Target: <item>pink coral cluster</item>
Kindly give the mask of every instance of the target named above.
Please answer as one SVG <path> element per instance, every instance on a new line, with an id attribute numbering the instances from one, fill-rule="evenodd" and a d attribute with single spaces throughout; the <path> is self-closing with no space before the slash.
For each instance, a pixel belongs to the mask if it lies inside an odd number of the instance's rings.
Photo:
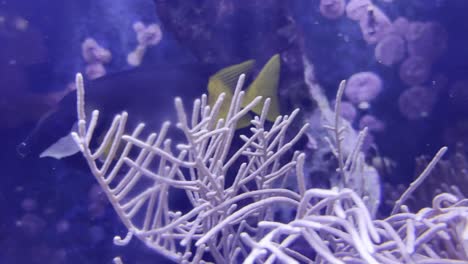
<path id="1" fill-rule="evenodd" d="M 344 92 L 346 97 L 351 103 L 346 102 L 342 102 L 342 111 L 341 115 L 346 119 L 353 123 L 358 115 L 357 111 L 354 105 L 356 105 L 359 110 L 365 111 L 370 108 L 372 101 L 376 99 L 383 89 L 383 84 L 381 78 L 376 74 L 372 72 L 360 72 L 352 75 L 348 80 L 346 88 Z M 382 132 L 385 128 L 385 124 L 375 116 L 369 114 L 365 114 L 360 117 L 358 124 L 360 129 L 367 127 L 370 133 L 367 135 L 363 150 L 367 149 L 374 141 L 374 133 Z M 352 115 L 352 119 L 346 117 L 350 117 Z"/>
<path id="2" fill-rule="evenodd" d="M 359 23 L 362 35 L 365 41 L 369 44 L 375 44 L 384 38 L 391 30 L 391 26 L 392 24 L 390 20 L 382 10 L 372 4 L 371 0 L 351 0 L 346 7 L 346 13 L 347 17 Z"/>
<path id="3" fill-rule="evenodd" d="M 402 92 L 399 98 L 399 108 L 401 113 L 407 118 L 411 120 L 427 117 L 431 112 L 436 100 L 436 94 L 432 91 L 426 87 L 422 86 L 414 86 Z"/>
<path id="4" fill-rule="evenodd" d="M 432 76 L 432 66 L 443 54 L 447 47 L 447 34 L 442 25 L 436 22 L 430 22 L 408 21 L 403 18 L 399 18 L 395 31 L 402 32 L 405 40 L 408 57 L 401 63 L 399 70 L 400 80 L 411 88 L 402 93 L 399 100 L 400 111 L 402 115 L 411 120 L 428 116 L 432 110 L 436 101 L 437 89 L 433 89 L 428 85 L 428 81 L 438 76 Z M 417 94 L 420 96 L 413 97 Z"/>
<path id="5" fill-rule="evenodd" d="M 161 41 L 162 37 L 162 32 L 158 24 L 154 24 L 146 25 L 141 22 L 137 22 L 133 24 L 133 28 L 137 36 L 138 43 L 137 47 L 133 51 L 129 53 L 127 57 L 127 61 L 129 65 L 136 66 L 140 65 L 144 56 L 146 52 L 147 47 L 150 46 L 157 45 Z"/>
<path id="6" fill-rule="evenodd" d="M 345 10 L 345 1 L 343 0 L 321 0 L 320 3 L 319 10 L 320 8 L 320 13 L 325 17 L 329 19 L 336 19 L 340 17 L 344 14 Z"/>
<path id="7" fill-rule="evenodd" d="M 374 50 L 375 59 L 381 64 L 388 67 L 398 66 L 400 80 L 410 88 L 403 92 L 399 101 L 400 111 L 402 115 L 411 120 L 424 117 L 430 114 L 436 100 L 437 90 L 432 89 L 428 82 L 432 77 L 432 66 L 443 54 L 447 48 L 447 33 L 445 29 L 440 23 L 432 21 L 411 21 L 404 17 L 398 17 L 393 21 L 378 7 L 370 0 L 349 0 L 344 9 L 348 18 L 359 23 L 362 36 L 368 45 L 375 45 Z M 370 101 L 377 95 L 381 85 L 368 85 L 363 82 L 376 84 L 380 77 L 366 73 L 357 73 L 348 81 L 347 96 L 350 101 L 362 108 L 368 107 Z M 320 10 L 322 15 L 328 18 L 335 18 L 341 15 L 340 10 L 342 1 L 329 1 L 320 1 Z M 359 82 L 354 81 L 359 77 Z M 420 96 L 413 97 L 416 94 Z M 356 85 L 353 83 L 361 83 Z"/>
<path id="8" fill-rule="evenodd" d="M 370 102 L 376 98 L 381 92 L 383 86 L 381 78 L 376 74 L 372 72 L 358 72 L 360 73 L 353 74 L 348 80 L 346 89 L 345 94 L 350 101 L 355 104 L 361 109 L 366 109 L 370 107 Z"/>
<path id="9" fill-rule="evenodd" d="M 90 79 L 95 79 L 103 76 L 106 74 L 106 70 L 103 64 L 109 63 L 112 57 L 110 51 L 106 49 L 99 45 L 95 39 L 91 38 L 87 38 L 82 44 L 81 49 L 82 47 L 82 54 L 83 58 L 87 64 L 85 71 L 86 75 Z"/>

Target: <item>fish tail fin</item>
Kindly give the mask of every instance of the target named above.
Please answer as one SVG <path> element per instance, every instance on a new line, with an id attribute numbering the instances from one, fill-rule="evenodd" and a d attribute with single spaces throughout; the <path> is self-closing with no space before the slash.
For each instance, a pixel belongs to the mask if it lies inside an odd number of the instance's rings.
<path id="1" fill-rule="evenodd" d="M 210 106 L 214 106 L 215 102 L 222 93 L 225 93 L 224 101 L 220 108 L 219 117 L 224 119 L 227 117 L 232 100 L 233 95 L 233 91 L 235 88 L 240 75 L 248 72 L 252 69 L 255 62 L 254 60 L 248 60 L 248 61 L 238 64 L 227 67 L 221 70 L 216 73 L 209 79 L 208 88 L 208 102 Z M 238 121 L 238 128 L 242 128 L 247 126 L 250 124 L 250 120 L 248 116 L 243 116 L 245 117 Z"/>
<path id="2" fill-rule="evenodd" d="M 246 95 L 244 99 L 243 107 L 244 107 L 258 96 L 263 96 L 262 102 L 253 108 L 252 111 L 260 116 L 263 107 L 263 103 L 266 98 L 270 98 L 271 103 L 267 115 L 267 120 L 273 122 L 280 114 L 278 92 L 280 69 L 280 57 L 277 53 L 267 62 L 260 72 L 257 77 L 249 87 L 247 90 Z"/>

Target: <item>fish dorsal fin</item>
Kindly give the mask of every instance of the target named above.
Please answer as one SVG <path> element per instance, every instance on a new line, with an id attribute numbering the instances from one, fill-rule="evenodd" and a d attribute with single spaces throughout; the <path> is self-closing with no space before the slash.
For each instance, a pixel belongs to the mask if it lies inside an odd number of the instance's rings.
<path id="1" fill-rule="evenodd" d="M 240 75 L 242 74 L 246 74 L 251 71 L 254 65 L 255 61 L 253 60 L 249 60 L 238 64 L 233 65 L 222 69 L 216 73 L 211 77 L 219 80 L 232 90 L 233 92 L 235 88 Z"/>
<path id="2" fill-rule="evenodd" d="M 263 107 L 263 103 L 266 98 L 270 98 L 271 102 L 267 116 L 267 120 L 273 122 L 280 114 L 279 108 L 278 91 L 280 68 L 280 58 L 278 54 L 276 54 L 267 62 L 260 72 L 257 77 L 249 87 L 246 92 L 246 96 L 244 98 L 243 107 L 244 107 L 258 96 L 262 96 L 262 102 L 251 110 L 260 116 Z"/>
<path id="3" fill-rule="evenodd" d="M 227 67 L 219 71 L 212 76 L 209 81 L 208 86 L 208 97 L 209 105 L 213 106 L 221 93 L 225 93 L 225 97 L 222 105 L 220 111 L 219 118 L 226 119 L 232 100 L 233 96 L 233 92 L 235 88 L 240 75 L 248 72 L 252 69 L 255 62 L 254 60 L 248 60 L 248 61 L 238 64 Z M 238 121 L 237 128 L 241 128 L 246 127 L 250 124 L 250 117 L 246 115 Z"/>
<path id="4" fill-rule="evenodd" d="M 216 78 L 212 78 L 209 82 L 208 87 L 209 95 L 208 97 L 209 105 L 213 107 L 215 105 L 216 101 L 221 93 L 225 93 L 224 101 L 220 108 L 219 112 L 218 119 L 226 119 L 227 115 L 228 115 L 230 106 L 233 99 L 233 92 L 231 88 L 227 86 L 224 82 Z M 236 129 L 244 128 L 250 125 L 250 121 L 253 117 L 248 113 L 238 120 L 237 124 Z"/>
<path id="5" fill-rule="evenodd" d="M 214 77 L 213 77 L 209 79 L 208 88 L 208 101 L 210 106 L 213 107 L 215 104 L 219 96 L 223 93 L 225 93 L 223 104 L 221 105 L 219 117 L 225 119 L 227 116 L 229 110 L 230 104 L 231 100 L 232 102 L 233 94 L 232 89 L 219 79 Z"/>

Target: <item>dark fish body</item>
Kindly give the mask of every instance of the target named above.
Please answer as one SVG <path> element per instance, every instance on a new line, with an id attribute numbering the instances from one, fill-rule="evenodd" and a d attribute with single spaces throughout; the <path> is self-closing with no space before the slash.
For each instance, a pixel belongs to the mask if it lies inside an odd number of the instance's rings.
<path id="1" fill-rule="evenodd" d="M 185 65 L 165 65 L 140 68 L 106 76 L 95 80 L 85 81 L 85 99 L 87 114 L 90 115 L 92 110 L 100 110 L 99 125 L 96 134 L 102 133 L 103 129 L 107 127 L 115 115 L 125 111 L 129 112 L 129 128 L 133 128 L 137 123 L 145 122 L 147 131 L 157 132 L 163 122 L 168 120 L 174 122 L 176 117 L 174 105 L 174 99 L 177 95 L 182 98 L 187 110 L 192 106 L 192 101 L 206 91 L 209 77 L 221 68 L 214 65 L 200 64 L 189 64 Z M 71 92 L 61 100 L 59 104 L 39 121 L 36 127 L 30 134 L 18 147 L 18 153 L 22 156 L 37 156 L 56 141 L 69 133 L 77 120 L 76 101 L 76 92 Z"/>

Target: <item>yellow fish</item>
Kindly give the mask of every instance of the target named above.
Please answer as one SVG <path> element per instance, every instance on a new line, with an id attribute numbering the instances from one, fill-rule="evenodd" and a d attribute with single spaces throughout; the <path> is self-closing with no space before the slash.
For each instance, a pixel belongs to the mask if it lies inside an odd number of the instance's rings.
<path id="1" fill-rule="evenodd" d="M 279 55 L 274 55 L 265 65 L 255 79 L 246 90 L 243 102 L 242 107 L 246 106 L 258 96 L 262 96 L 262 101 L 255 107 L 251 111 L 260 116 L 263 107 L 263 103 L 266 98 L 270 98 L 270 106 L 267 115 L 267 120 L 273 122 L 280 115 L 278 98 L 277 93 L 279 83 L 280 63 L 280 59 Z M 220 70 L 210 77 L 208 85 L 208 95 L 209 105 L 213 106 L 221 93 L 225 92 L 225 97 L 220 109 L 219 118 L 226 118 L 232 101 L 234 91 L 241 74 L 246 74 L 252 70 L 255 63 L 255 60 L 249 60 L 242 63 L 226 67 Z M 237 129 L 248 127 L 253 116 L 249 113 L 239 120 L 237 124 Z M 103 158 L 107 157 L 110 150 L 111 144 L 109 144 L 105 146 Z M 102 142 L 104 135 L 101 135 L 99 142 Z"/>
<path id="2" fill-rule="evenodd" d="M 280 58 L 277 53 L 267 62 L 253 82 L 246 89 L 242 107 L 246 106 L 258 96 L 262 96 L 262 102 L 252 109 L 255 114 L 260 115 L 263 107 L 263 103 L 266 98 L 270 98 L 271 102 L 267 116 L 267 120 L 273 122 L 280 113 L 279 106 L 278 91 L 280 68 Z M 225 98 L 220 110 L 219 118 L 226 118 L 232 101 L 233 93 L 240 75 L 249 73 L 253 68 L 255 61 L 250 60 L 245 62 L 224 68 L 216 73 L 209 79 L 208 88 L 208 99 L 210 106 L 214 105 L 218 97 L 221 93 L 225 93 Z M 238 129 L 246 127 L 250 125 L 251 115 L 247 114 L 237 124 Z"/>
<path id="3" fill-rule="evenodd" d="M 203 64 L 163 66 L 146 68 L 140 68 L 111 75 L 87 82 L 87 105 L 93 109 L 99 109 L 104 113 L 100 117 L 103 124 L 110 123 L 114 114 L 125 110 L 135 117 L 134 122 L 146 121 L 147 129 L 152 130 L 158 129 L 163 121 L 176 118 L 167 109 L 174 110 L 172 101 L 166 99 L 175 96 L 181 96 L 186 100 L 192 100 L 198 97 L 208 87 L 209 104 L 213 106 L 219 95 L 224 92 L 226 94 L 224 103 L 221 107 L 219 118 L 226 118 L 239 76 L 243 73 L 247 74 L 252 71 L 255 61 L 251 60 L 216 71 L 212 69 L 216 66 Z M 34 155 L 59 159 L 73 155 L 80 150 L 75 143 L 70 132 L 76 130 L 74 126 L 76 118 L 76 93 L 69 93 L 59 104 L 37 127 L 18 147 L 18 152 L 21 156 Z M 256 78 L 245 91 L 244 102 L 240 107 L 244 107 L 257 96 L 262 96 L 264 100 L 269 97 L 271 101 L 267 119 L 272 122 L 279 114 L 279 108 L 277 95 L 280 67 L 279 55 L 274 55 L 265 65 Z M 243 128 L 249 126 L 253 113 L 249 113 L 237 122 L 237 128 Z M 101 143 L 103 128 L 107 125 L 101 125 L 96 131 L 96 143 Z M 154 83 L 167 87 L 160 93 L 154 93 Z M 257 115 L 261 115 L 262 104 L 260 104 L 251 111 Z M 193 89 L 186 89 L 188 85 L 197 87 Z M 155 112 L 168 113 L 155 116 Z M 105 154 L 111 146 L 105 146 Z"/>

